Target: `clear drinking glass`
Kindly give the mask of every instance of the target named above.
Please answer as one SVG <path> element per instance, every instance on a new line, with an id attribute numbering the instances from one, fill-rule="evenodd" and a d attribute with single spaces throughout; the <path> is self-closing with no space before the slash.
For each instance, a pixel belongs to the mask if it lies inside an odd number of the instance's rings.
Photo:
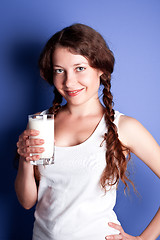
<path id="1" fill-rule="evenodd" d="M 31 164 L 36 165 L 47 165 L 54 164 L 54 116 L 53 114 L 49 114 L 39 115 L 34 114 L 28 116 L 28 121 L 29 129 L 32 129 L 37 130 L 40 132 L 39 135 L 35 136 L 31 136 L 31 138 L 37 138 L 44 139 L 44 143 L 42 146 L 46 150 L 42 153 L 33 153 L 32 156 L 35 155 L 40 155 L 40 159 L 35 161 L 31 161 Z"/>

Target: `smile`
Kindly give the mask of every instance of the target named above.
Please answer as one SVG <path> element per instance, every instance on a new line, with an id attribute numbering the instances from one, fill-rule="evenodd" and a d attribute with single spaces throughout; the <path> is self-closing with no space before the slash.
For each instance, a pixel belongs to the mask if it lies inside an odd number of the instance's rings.
<path id="1" fill-rule="evenodd" d="M 75 96 L 79 94 L 84 88 L 83 89 L 70 91 L 66 91 L 69 96 Z"/>

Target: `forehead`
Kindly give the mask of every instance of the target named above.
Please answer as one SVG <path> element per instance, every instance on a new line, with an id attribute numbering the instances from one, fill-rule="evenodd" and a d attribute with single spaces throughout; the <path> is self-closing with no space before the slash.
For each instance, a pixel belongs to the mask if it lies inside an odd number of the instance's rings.
<path id="1" fill-rule="evenodd" d="M 72 65 L 82 63 L 89 64 L 88 59 L 83 56 L 72 52 L 67 48 L 61 47 L 57 47 L 54 52 L 52 58 L 54 66 L 55 65 Z"/>

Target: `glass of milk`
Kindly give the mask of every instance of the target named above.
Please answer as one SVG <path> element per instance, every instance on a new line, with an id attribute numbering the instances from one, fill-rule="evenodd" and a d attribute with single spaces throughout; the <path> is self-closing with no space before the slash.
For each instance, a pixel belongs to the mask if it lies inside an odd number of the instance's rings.
<path id="1" fill-rule="evenodd" d="M 35 153 L 31 154 L 32 156 L 35 155 L 40 155 L 40 159 L 35 161 L 29 161 L 34 165 L 47 165 L 54 164 L 54 116 L 53 114 L 49 114 L 39 115 L 33 114 L 35 115 L 29 115 L 28 118 L 28 123 L 29 129 L 32 129 L 37 130 L 40 132 L 39 135 L 30 137 L 33 138 L 37 138 L 44 139 L 44 143 L 42 146 L 46 150 L 42 153 Z"/>

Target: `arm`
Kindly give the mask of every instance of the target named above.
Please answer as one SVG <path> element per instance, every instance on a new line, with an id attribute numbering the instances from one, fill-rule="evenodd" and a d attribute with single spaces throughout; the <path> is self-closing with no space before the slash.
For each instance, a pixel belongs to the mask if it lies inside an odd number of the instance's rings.
<path id="1" fill-rule="evenodd" d="M 137 156 L 160 178 L 160 147 L 158 144 L 149 132 L 135 119 L 126 116 L 122 116 L 119 121 L 119 132 L 118 132 L 121 142 L 125 145 Z M 147 240 L 153 240 L 160 235 L 160 208 L 157 213 L 151 222 L 141 235 L 141 238 Z"/>
<path id="2" fill-rule="evenodd" d="M 30 153 L 39 153 L 44 151 L 44 149 L 37 146 L 36 148 L 36 145 L 40 145 L 44 143 L 44 140 L 40 139 L 30 139 L 29 136 L 35 136 L 39 134 L 37 131 L 27 129 L 20 135 L 19 140 L 17 144 L 18 150 L 17 150 L 20 156 L 19 163 L 18 172 L 15 181 L 15 190 L 19 201 L 24 208 L 29 209 L 34 206 L 37 200 L 38 192 L 34 174 L 34 167 L 30 163 L 31 160 L 37 160 L 39 159 L 39 155 L 37 155 L 30 157 Z"/>
<path id="3" fill-rule="evenodd" d="M 36 203 L 37 199 L 37 188 L 34 176 L 34 170 L 32 165 L 28 162 L 26 162 L 24 157 L 20 157 L 19 164 L 18 172 L 16 177 L 15 184 L 15 190 L 19 201 L 24 208 L 29 209 Z"/>
<path id="4" fill-rule="evenodd" d="M 160 147 L 153 137 L 152 136 L 138 121 L 130 117 L 125 116 L 121 116 L 119 121 L 118 132 L 119 138 L 123 145 L 130 149 L 133 153 L 137 156 L 160 178 Z M 160 209 L 159 209 L 156 214 L 155 216 L 147 227 L 140 236 L 134 237 L 124 232 L 123 228 L 121 226 L 114 223 L 109 223 L 109 226 L 118 230 L 119 230 L 120 234 L 119 235 L 115 235 L 107 236 L 106 239 L 113 239 L 144 240 L 155 240 L 160 234 Z"/>
<path id="5" fill-rule="evenodd" d="M 152 240 L 153 238 L 153 240 L 157 238 L 160 234 L 160 207 L 156 214 L 154 218 L 152 220 L 148 226 L 140 236 L 142 240 L 148 239 Z"/>
<path id="6" fill-rule="evenodd" d="M 118 133 L 120 141 L 126 146 L 151 169 L 160 179 L 160 147 L 153 137 L 152 136 L 142 125 L 142 124 L 135 119 L 125 116 L 121 116 L 119 122 Z"/>

